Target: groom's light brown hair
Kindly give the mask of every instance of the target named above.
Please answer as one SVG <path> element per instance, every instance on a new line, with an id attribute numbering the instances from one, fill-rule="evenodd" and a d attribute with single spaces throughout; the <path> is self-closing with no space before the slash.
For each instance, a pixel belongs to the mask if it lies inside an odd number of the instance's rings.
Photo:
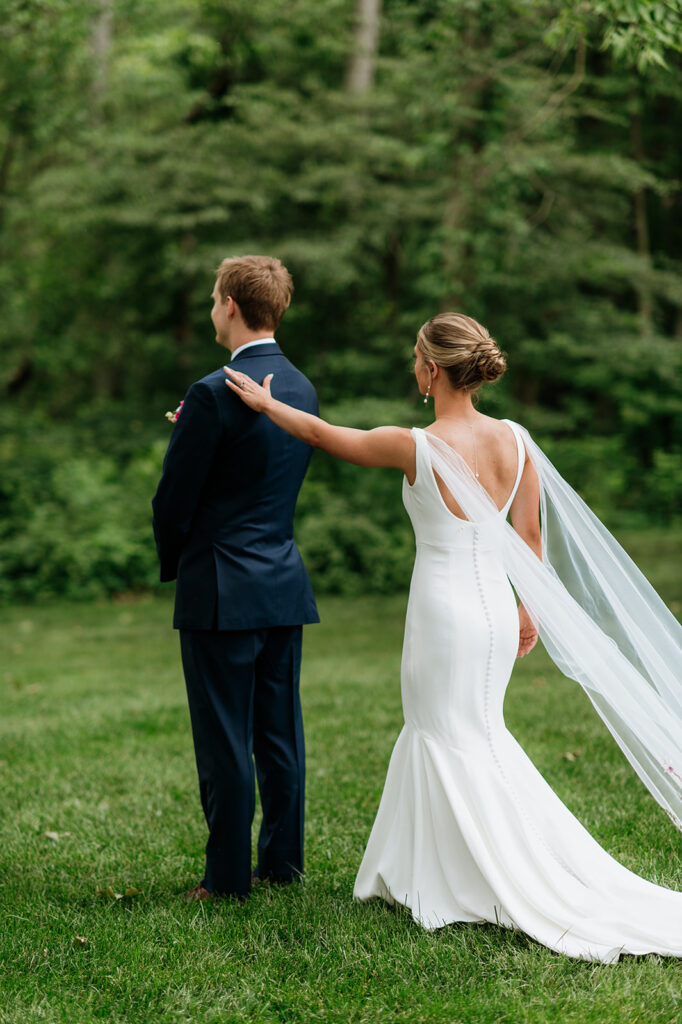
<path id="1" fill-rule="evenodd" d="M 244 256 L 224 259 L 216 271 L 218 291 L 224 304 L 230 296 L 238 306 L 245 324 L 251 330 L 266 329 L 273 332 L 279 325 L 290 303 L 293 290 L 293 281 L 286 267 L 276 257 Z"/>

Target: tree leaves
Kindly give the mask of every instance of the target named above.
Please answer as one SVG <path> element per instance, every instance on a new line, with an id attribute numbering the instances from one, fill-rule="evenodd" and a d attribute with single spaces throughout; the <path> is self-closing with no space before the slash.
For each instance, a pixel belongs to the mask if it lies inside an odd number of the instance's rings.
<path id="1" fill-rule="evenodd" d="M 654 67 L 668 68 L 669 52 L 682 52 L 682 0 L 593 0 L 587 3 L 582 0 L 563 0 L 560 10 L 547 35 L 548 41 L 554 45 L 573 39 L 577 35 L 590 37 L 601 36 L 601 47 L 612 52 L 616 59 L 644 74 Z"/>
<path id="2" fill-rule="evenodd" d="M 680 462 L 678 356 L 682 325 L 682 157 L 672 128 L 682 117 L 681 93 L 679 68 L 681 1 L 469 0 L 465 3 L 384 2 L 371 88 L 352 96 L 345 83 L 355 38 L 350 0 L 315 1 L 111 0 L 113 32 L 106 46 L 106 75 L 97 77 L 90 0 L 10 0 L 3 9 L 0 91 L 0 318 L 1 459 L 0 597 L 58 593 L 83 596 L 153 585 L 156 575 L 147 511 L 167 436 L 158 417 L 218 362 L 206 307 L 214 267 L 227 252 L 274 251 L 292 270 L 297 291 L 277 338 L 319 389 L 325 414 L 334 417 L 337 403 L 384 409 L 387 400 L 418 417 L 407 361 L 417 327 L 441 308 L 460 308 L 487 324 L 508 355 L 508 374 L 485 398 L 487 410 L 561 439 L 568 462 L 591 488 L 592 432 L 601 463 L 615 457 L 611 437 L 621 437 L 616 469 L 600 477 L 605 506 L 665 518 L 675 514 Z M 349 545 L 345 569 L 324 553 L 344 532 L 345 503 L 332 492 L 349 481 L 318 456 L 311 470 L 319 505 L 309 501 L 299 532 L 321 566 L 334 561 L 334 587 L 359 584 L 351 565 L 372 566 L 375 530 L 408 559 L 400 502 L 393 507 L 377 475 L 352 488 L 365 539 L 362 553 Z M 408 571 L 402 563 L 372 577 L 391 587 Z"/>

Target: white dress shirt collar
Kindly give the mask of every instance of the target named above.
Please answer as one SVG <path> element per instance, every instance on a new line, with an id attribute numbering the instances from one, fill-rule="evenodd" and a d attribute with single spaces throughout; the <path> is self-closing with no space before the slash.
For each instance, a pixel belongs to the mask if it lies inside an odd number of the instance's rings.
<path id="1" fill-rule="evenodd" d="M 231 357 L 231 362 L 235 358 L 237 354 L 244 351 L 250 347 L 270 343 L 277 343 L 274 338 L 270 337 L 270 338 L 257 339 L 243 344 L 233 351 Z"/>

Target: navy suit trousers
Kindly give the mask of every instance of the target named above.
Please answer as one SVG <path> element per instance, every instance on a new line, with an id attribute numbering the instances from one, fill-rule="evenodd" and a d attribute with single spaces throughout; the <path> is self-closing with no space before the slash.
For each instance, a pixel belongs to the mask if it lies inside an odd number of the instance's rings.
<path id="1" fill-rule="evenodd" d="M 209 830 L 203 887 L 219 895 L 247 896 L 251 886 L 251 829 L 255 807 L 255 774 L 257 778 L 263 814 L 258 843 L 257 876 L 278 881 L 291 881 L 303 872 L 303 839 L 305 760 L 302 715 L 299 694 L 302 636 L 302 626 L 280 626 L 260 629 L 219 631 L 180 630 L 181 651 L 188 696 L 202 804 Z"/>

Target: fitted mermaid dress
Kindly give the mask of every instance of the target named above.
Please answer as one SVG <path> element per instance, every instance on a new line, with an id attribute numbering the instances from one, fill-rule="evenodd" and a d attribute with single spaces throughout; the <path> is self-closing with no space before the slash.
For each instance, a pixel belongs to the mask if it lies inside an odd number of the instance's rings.
<path id="1" fill-rule="evenodd" d="M 404 725 L 393 750 L 380 804 L 355 883 L 354 896 L 362 901 L 377 897 L 407 906 L 418 923 L 430 930 L 454 922 L 490 922 L 516 928 L 557 952 L 594 961 L 615 962 L 621 953 L 682 955 L 682 894 L 644 880 L 617 862 L 599 845 L 554 793 L 505 726 L 502 703 L 518 650 L 519 622 L 515 596 L 490 534 L 497 524 L 477 524 L 453 515 L 443 501 L 432 468 L 427 436 L 415 427 L 417 471 L 413 486 L 403 482 L 403 499 L 415 531 L 416 555 L 407 610 L 401 674 Z M 521 479 L 526 454 L 518 425 L 505 420 L 517 439 L 518 467 L 514 487 L 499 515 L 505 520 Z"/>

